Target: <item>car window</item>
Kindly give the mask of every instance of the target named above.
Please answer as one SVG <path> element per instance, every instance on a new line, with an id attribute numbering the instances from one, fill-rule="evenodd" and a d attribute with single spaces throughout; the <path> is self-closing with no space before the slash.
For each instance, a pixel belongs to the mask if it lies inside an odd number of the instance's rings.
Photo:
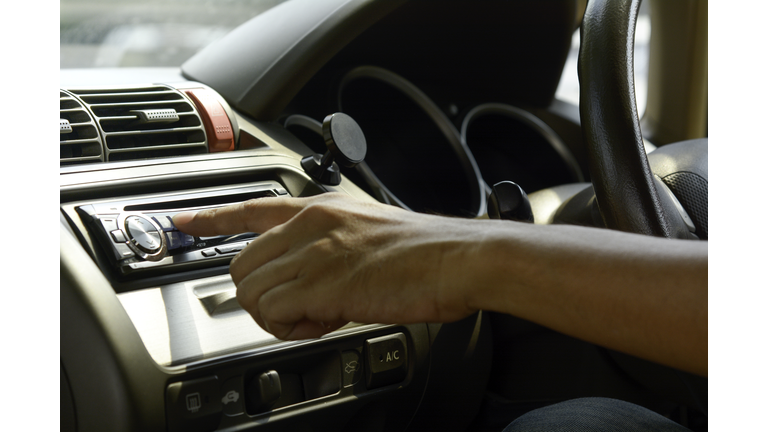
<path id="1" fill-rule="evenodd" d="M 644 1 L 641 5 L 635 31 L 635 42 L 634 63 L 636 100 L 638 112 L 642 116 L 645 110 L 647 96 L 648 68 L 650 50 L 649 49 L 651 29 L 650 10 L 650 1 Z M 579 103 L 579 85 L 577 69 L 577 63 L 580 44 L 580 32 L 576 30 L 572 38 L 571 45 L 556 94 L 556 98 L 578 105 Z"/>
<path id="2" fill-rule="evenodd" d="M 118 0 L 60 0 L 60 68 L 122 67 L 177 67 L 202 48 L 225 35 L 232 29 L 285 0 L 136 0 L 129 2 Z"/>

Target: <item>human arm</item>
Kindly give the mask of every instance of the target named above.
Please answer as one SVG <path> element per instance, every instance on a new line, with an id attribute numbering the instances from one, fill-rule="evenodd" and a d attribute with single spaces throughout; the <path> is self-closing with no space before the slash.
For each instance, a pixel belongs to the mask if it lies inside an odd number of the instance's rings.
<path id="1" fill-rule="evenodd" d="M 508 313 L 597 344 L 706 376 L 707 360 L 707 242 L 677 241 L 575 226 L 537 226 L 506 221 L 470 220 L 418 214 L 379 204 L 362 202 L 337 193 L 306 198 L 268 198 L 215 210 L 177 216 L 174 221 L 179 229 L 195 235 L 229 234 L 249 231 L 264 233 L 233 259 L 230 269 L 240 303 L 264 329 L 283 339 L 300 339 L 320 336 L 351 321 L 369 323 L 451 322 L 480 310 Z"/>

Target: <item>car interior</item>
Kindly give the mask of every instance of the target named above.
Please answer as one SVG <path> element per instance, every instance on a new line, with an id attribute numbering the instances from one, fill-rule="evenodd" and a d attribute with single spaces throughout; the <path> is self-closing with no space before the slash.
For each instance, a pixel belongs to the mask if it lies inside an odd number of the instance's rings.
<path id="1" fill-rule="evenodd" d="M 208 237 L 186 235 L 174 226 L 172 216 L 183 211 L 206 209 L 267 197 L 303 197 L 336 192 L 413 211 L 469 219 L 509 219 L 510 223 L 571 224 L 695 241 L 708 241 L 707 1 L 646 0 L 651 22 L 646 109 L 636 107 L 633 50 L 640 0 L 485 0 L 285 0 L 262 12 L 194 54 L 179 67 L 67 68 L 60 69 L 60 430 L 65 431 L 500 431 L 512 420 L 534 409 L 574 398 L 597 396 L 629 401 L 659 413 L 694 431 L 708 430 L 708 382 L 705 378 L 600 347 L 512 316 L 482 311 L 453 323 L 352 323 L 318 339 L 283 342 L 265 331 L 239 306 L 228 269 L 231 259 L 261 233 Z M 578 104 L 555 97 L 575 34 L 580 40 L 578 67 L 581 98 Z"/>

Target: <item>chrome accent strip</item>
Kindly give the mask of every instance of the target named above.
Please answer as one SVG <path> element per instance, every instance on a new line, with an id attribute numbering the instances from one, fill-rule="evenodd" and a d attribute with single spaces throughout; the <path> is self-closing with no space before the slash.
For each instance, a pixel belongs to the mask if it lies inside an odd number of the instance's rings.
<path id="1" fill-rule="evenodd" d="M 196 148 L 201 146 L 201 144 L 206 144 L 203 142 L 191 142 L 193 143 L 173 144 L 169 144 L 159 145 L 144 147 L 137 147 L 121 148 L 109 149 L 110 154 L 119 153 L 131 153 L 139 151 L 145 151 L 173 149 L 184 148 Z"/>
<path id="2" fill-rule="evenodd" d="M 174 108 L 168 108 L 166 109 L 154 109 L 132 110 L 129 112 L 137 114 L 138 117 L 141 123 L 169 123 L 179 121 L 179 116 Z"/>
<path id="3" fill-rule="evenodd" d="M 141 135 L 170 133 L 187 132 L 193 132 L 203 129 L 199 126 L 189 126 L 185 127 L 180 127 L 163 129 L 143 130 L 129 130 L 108 132 L 104 132 L 105 137 L 124 136 L 137 136 Z M 174 146 L 181 146 L 189 143 L 181 143 L 179 144 L 171 144 Z M 110 149 L 111 152 L 115 152 L 115 149 Z M 104 120 L 109 118 L 102 118 L 99 120 Z M 161 121 L 156 123 L 162 123 Z"/>

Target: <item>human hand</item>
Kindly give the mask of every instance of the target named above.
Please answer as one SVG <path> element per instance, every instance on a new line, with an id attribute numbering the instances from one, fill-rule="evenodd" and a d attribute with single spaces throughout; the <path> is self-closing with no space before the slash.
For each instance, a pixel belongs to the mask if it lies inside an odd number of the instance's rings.
<path id="1" fill-rule="evenodd" d="M 472 237 L 463 226 L 467 222 L 462 220 L 414 213 L 390 206 L 359 201 L 343 194 L 323 194 L 306 198 L 262 198 L 231 206 L 194 213 L 180 213 L 173 218 L 175 226 L 188 234 L 206 236 L 252 232 L 262 233 L 231 261 L 230 272 L 237 287 L 237 300 L 262 328 L 282 339 L 301 339 L 317 337 L 341 327 L 348 322 L 381 323 L 447 322 L 460 319 L 474 312 L 468 305 L 462 289 L 462 267 L 471 249 Z"/>

